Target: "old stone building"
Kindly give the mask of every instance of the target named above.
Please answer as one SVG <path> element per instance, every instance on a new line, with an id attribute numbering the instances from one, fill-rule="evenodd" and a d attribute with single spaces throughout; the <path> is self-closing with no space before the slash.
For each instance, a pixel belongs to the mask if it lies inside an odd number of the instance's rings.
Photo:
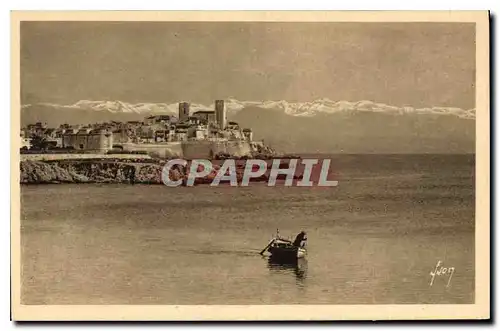
<path id="1" fill-rule="evenodd" d="M 251 129 L 249 128 L 244 128 L 242 131 L 244 136 L 246 140 L 251 141 L 253 141 L 253 133 Z"/>
<path id="2" fill-rule="evenodd" d="M 75 130 L 69 130 L 63 134 L 63 148 L 72 148 L 76 150 L 88 151 L 97 152 L 106 152 L 112 148 L 113 144 L 113 135 L 110 131 L 103 129 L 91 129 L 85 128 L 77 131 Z"/>
<path id="3" fill-rule="evenodd" d="M 216 121 L 215 115 L 215 111 L 197 111 L 193 113 L 193 117 L 197 117 L 200 121 L 202 123 L 206 125 L 210 123 L 215 123 Z"/>

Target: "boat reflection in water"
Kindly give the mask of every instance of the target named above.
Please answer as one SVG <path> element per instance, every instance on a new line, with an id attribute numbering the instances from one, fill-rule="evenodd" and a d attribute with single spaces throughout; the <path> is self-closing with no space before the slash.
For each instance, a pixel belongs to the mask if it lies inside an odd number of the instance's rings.
<path id="1" fill-rule="evenodd" d="M 273 258 L 274 257 L 268 257 L 268 266 L 269 270 L 273 272 L 287 274 L 291 274 L 295 275 L 297 281 L 301 282 L 306 279 L 307 271 L 307 259 L 303 258 L 297 259 L 290 261 L 285 261 Z"/>

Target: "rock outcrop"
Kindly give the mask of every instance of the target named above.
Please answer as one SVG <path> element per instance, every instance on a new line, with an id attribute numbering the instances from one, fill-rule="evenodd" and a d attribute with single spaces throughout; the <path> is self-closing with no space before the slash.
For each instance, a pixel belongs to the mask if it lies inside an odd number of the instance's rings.
<path id="1" fill-rule="evenodd" d="M 55 164 L 36 161 L 21 161 L 20 166 L 20 180 L 21 184 L 38 183 L 75 183 L 88 182 L 89 180 L 86 176 L 70 171 Z"/>
<path id="2" fill-rule="evenodd" d="M 161 174 L 162 170 L 162 165 L 157 163 L 143 163 L 121 162 L 97 161 L 60 161 L 52 162 L 30 161 L 22 161 L 20 164 L 20 170 L 21 174 L 20 179 L 21 184 L 65 183 L 130 183 L 153 184 L 162 184 Z"/>
<path id="3" fill-rule="evenodd" d="M 26 160 L 20 162 L 20 184 L 27 184 L 73 183 L 115 183 L 138 184 L 163 184 L 162 175 L 163 168 L 166 161 L 141 162 L 130 160 L 70 160 L 48 161 L 38 161 Z M 189 168 L 181 166 L 176 166 L 170 170 L 169 174 L 170 180 L 177 180 L 182 179 L 185 185 L 187 180 Z M 208 175 L 202 178 L 196 178 L 194 184 L 210 184 L 215 177 L 220 166 L 214 163 L 212 172 Z M 244 169 L 244 163 L 237 164 L 236 175 L 237 181 L 241 182 Z M 256 178 L 251 178 L 251 181 L 266 181 L 268 178 L 268 173 Z"/>

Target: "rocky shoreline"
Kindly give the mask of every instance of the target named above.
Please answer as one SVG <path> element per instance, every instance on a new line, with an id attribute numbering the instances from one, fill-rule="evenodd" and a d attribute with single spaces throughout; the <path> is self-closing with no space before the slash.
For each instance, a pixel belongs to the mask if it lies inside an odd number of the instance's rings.
<path id="1" fill-rule="evenodd" d="M 68 183 L 127 183 L 162 184 L 161 175 L 162 165 L 156 163 L 136 162 L 125 162 L 125 160 L 70 160 L 48 161 L 35 161 L 28 160 L 20 162 L 20 184 L 45 184 Z"/>
<path id="2" fill-rule="evenodd" d="M 167 160 L 145 159 L 117 159 L 93 160 L 86 159 L 84 160 L 71 160 L 41 161 L 25 160 L 20 162 L 20 184 L 53 184 L 76 183 L 111 183 L 163 185 L 162 175 L 163 167 Z M 181 179 L 185 182 L 187 178 L 187 171 L 186 167 L 178 166 L 170 170 L 170 179 L 177 180 Z M 196 178 L 194 185 L 210 184 L 215 176 L 215 172 L 203 178 Z M 237 163 L 237 179 L 240 183 L 242 176 L 244 167 L 244 163 Z M 259 177 L 250 179 L 253 181 L 267 181 L 269 174 L 265 174 Z M 213 168 L 218 169 L 216 163 Z"/>

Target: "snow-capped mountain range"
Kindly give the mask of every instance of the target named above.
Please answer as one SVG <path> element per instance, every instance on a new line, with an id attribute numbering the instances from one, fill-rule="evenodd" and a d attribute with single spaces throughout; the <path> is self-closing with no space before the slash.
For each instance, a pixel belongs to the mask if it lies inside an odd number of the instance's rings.
<path id="1" fill-rule="evenodd" d="M 296 117 L 313 117 L 318 114 L 352 113 L 361 112 L 371 112 L 391 114 L 395 115 L 410 114 L 427 114 L 452 115 L 466 119 L 475 119 L 475 109 L 465 109 L 450 107 L 429 107 L 425 108 L 403 107 L 398 107 L 366 100 L 354 102 L 346 101 L 335 101 L 325 98 L 319 99 L 309 102 L 288 102 L 283 100 L 277 101 L 241 101 L 231 98 L 225 100 L 226 107 L 229 112 L 237 112 L 247 107 L 255 107 L 265 109 L 280 110 L 288 115 Z M 50 103 L 27 104 L 22 106 L 23 109 L 28 109 L 34 106 L 50 107 L 62 110 L 90 110 L 115 113 L 144 114 L 167 113 L 178 114 L 178 103 L 140 103 L 134 104 L 121 101 L 97 101 L 82 100 L 70 105 L 62 105 Z M 214 110 L 214 104 L 207 105 L 192 103 L 190 107 L 192 112 L 200 110 Z"/>

